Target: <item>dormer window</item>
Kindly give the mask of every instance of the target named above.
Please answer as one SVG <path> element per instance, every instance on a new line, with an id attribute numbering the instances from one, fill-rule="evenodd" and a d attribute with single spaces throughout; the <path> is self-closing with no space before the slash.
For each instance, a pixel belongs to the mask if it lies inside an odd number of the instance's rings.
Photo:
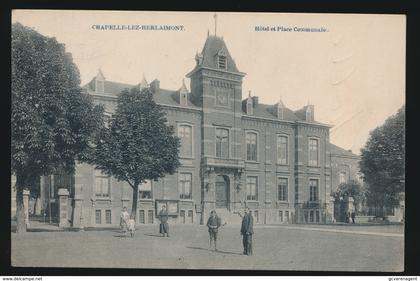
<path id="1" fill-rule="evenodd" d="M 180 104 L 183 105 L 187 105 L 187 93 L 180 93 Z"/>
<path id="2" fill-rule="evenodd" d="M 277 105 L 277 118 L 280 119 L 284 119 L 284 113 L 285 107 L 282 101 L 280 100 Z"/>
<path id="3" fill-rule="evenodd" d="M 252 98 L 248 98 L 246 104 L 246 112 L 248 115 L 252 115 L 253 113 L 253 103 Z"/>
<path id="4" fill-rule="evenodd" d="M 184 79 L 182 82 L 182 85 L 179 91 L 179 99 L 180 105 L 182 105 L 186 106 L 188 102 L 188 91 L 185 84 Z"/>
<path id="5" fill-rule="evenodd" d="M 105 78 L 101 70 L 102 69 L 99 69 L 95 79 L 95 92 L 100 93 L 104 93 L 104 84 Z"/>
<path id="6" fill-rule="evenodd" d="M 99 93 L 104 93 L 104 81 L 102 80 L 98 80 L 97 78 L 96 83 L 96 92 Z"/>
<path id="7" fill-rule="evenodd" d="M 312 112 L 310 106 L 308 106 L 306 110 L 306 121 L 312 121 Z"/>

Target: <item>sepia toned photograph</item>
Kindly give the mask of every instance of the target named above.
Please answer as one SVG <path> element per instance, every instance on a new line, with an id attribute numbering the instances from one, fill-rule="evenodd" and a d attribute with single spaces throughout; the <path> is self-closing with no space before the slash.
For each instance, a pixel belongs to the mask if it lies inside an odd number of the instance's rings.
<path id="1" fill-rule="evenodd" d="M 405 118 L 406 16 L 394 14 L 333 14 L 60 10 L 18 10 L 12 10 L 11 50 L 11 266 L 16 267 L 55 268 L 59 267 L 80 268 L 175 269 L 376 272 L 404 272 L 405 182 Z"/>

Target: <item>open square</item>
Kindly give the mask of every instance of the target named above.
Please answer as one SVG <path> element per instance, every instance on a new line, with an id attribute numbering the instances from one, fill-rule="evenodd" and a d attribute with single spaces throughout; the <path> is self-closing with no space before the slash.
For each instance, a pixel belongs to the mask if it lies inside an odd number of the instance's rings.
<path id="1" fill-rule="evenodd" d="M 296 226 L 256 226 L 253 239 L 254 256 L 242 256 L 242 242 L 238 227 L 230 225 L 220 229 L 218 240 L 218 252 L 208 250 L 208 235 L 207 228 L 203 226 L 188 226 L 172 225 L 169 238 L 159 237 L 157 226 L 146 226 L 138 228 L 133 239 L 124 235 L 117 230 L 70 232 L 29 232 L 23 235 L 12 234 L 12 266 L 39 267 L 146 268 L 191 269 L 235 269 L 264 270 L 357 271 L 402 271 L 404 267 L 404 250 L 403 225 L 377 226 L 322 226 L 318 225 Z"/>

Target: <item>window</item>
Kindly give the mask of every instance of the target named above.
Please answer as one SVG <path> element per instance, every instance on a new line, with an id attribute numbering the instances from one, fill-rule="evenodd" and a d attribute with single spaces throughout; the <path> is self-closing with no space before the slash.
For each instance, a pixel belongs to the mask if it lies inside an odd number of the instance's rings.
<path id="1" fill-rule="evenodd" d="M 152 210 L 148 210 L 148 222 L 149 224 L 153 224 L 154 220 L 154 211 Z"/>
<path id="2" fill-rule="evenodd" d="M 229 156 L 229 130 L 227 129 L 223 129 L 217 128 L 216 131 L 216 157 L 224 158 L 228 158 Z"/>
<path id="3" fill-rule="evenodd" d="M 219 55 L 218 58 L 218 64 L 219 68 L 226 69 L 227 67 L 226 56 L 222 55 Z"/>
<path id="4" fill-rule="evenodd" d="M 347 182 L 346 173 L 347 172 L 340 172 L 339 175 L 339 184 L 342 184 Z"/>
<path id="5" fill-rule="evenodd" d="M 255 210 L 254 212 L 255 222 L 258 223 L 259 221 L 259 214 L 258 210 Z"/>
<path id="6" fill-rule="evenodd" d="M 282 222 L 283 222 L 283 211 L 279 211 L 279 221 Z"/>
<path id="7" fill-rule="evenodd" d="M 97 224 L 101 224 L 101 210 L 95 210 L 95 223 Z"/>
<path id="8" fill-rule="evenodd" d="M 312 117 L 311 108 L 308 106 L 306 110 L 306 121 L 312 121 Z"/>
<path id="9" fill-rule="evenodd" d="M 310 222 L 314 222 L 314 211 L 312 210 L 310 211 L 309 212 L 309 216 L 310 214 L 309 220 Z"/>
<path id="10" fill-rule="evenodd" d="M 258 134 L 249 132 L 247 133 L 246 134 L 246 140 L 247 156 L 247 160 L 252 161 L 257 161 L 257 135 Z"/>
<path id="11" fill-rule="evenodd" d="M 99 170 L 95 170 L 95 196 L 98 197 L 109 197 L 110 195 L 110 177 L 104 174 Z"/>
<path id="12" fill-rule="evenodd" d="M 319 193 L 318 180 L 316 179 L 311 179 L 309 180 L 310 194 L 310 201 L 318 201 L 319 197 Z"/>
<path id="13" fill-rule="evenodd" d="M 286 178 L 278 178 L 278 200 L 281 201 L 288 201 L 288 179 Z"/>
<path id="14" fill-rule="evenodd" d="M 179 125 L 178 128 L 178 136 L 180 139 L 181 144 L 180 151 L 180 156 L 183 157 L 192 157 L 192 126 L 188 125 Z"/>
<path id="15" fill-rule="evenodd" d="M 110 224 L 112 223 L 111 218 L 111 210 L 106 210 L 105 213 L 105 222 L 106 224 Z"/>
<path id="16" fill-rule="evenodd" d="M 319 164 L 319 143 L 318 139 L 311 138 L 310 140 L 309 138 L 309 165 L 312 166 L 318 166 Z"/>
<path id="17" fill-rule="evenodd" d="M 288 162 L 288 137 L 286 136 L 281 135 L 277 136 L 277 163 L 280 164 L 286 165 Z"/>
<path id="18" fill-rule="evenodd" d="M 99 93 L 104 93 L 104 82 L 105 81 L 101 80 L 96 79 L 96 92 Z"/>
<path id="19" fill-rule="evenodd" d="M 249 98 L 247 99 L 246 108 L 246 112 L 248 115 L 252 115 L 253 113 L 253 102 L 251 98 Z"/>
<path id="20" fill-rule="evenodd" d="M 192 178 L 192 174 L 188 173 L 180 173 L 179 176 L 179 198 L 182 199 L 190 199 L 192 198 L 191 194 L 192 190 L 192 182 L 191 184 Z"/>
<path id="21" fill-rule="evenodd" d="M 193 223 L 193 211 L 192 210 L 188 210 L 188 221 L 189 223 Z"/>
<path id="22" fill-rule="evenodd" d="M 257 177 L 247 177 L 246 181 L 247 183 L 247 191 L 246 189 L 247 200 L 257 201 L 258 200 L 257 183 Z"/>
<path id="23" fill-rule="evenodd" d="M 278 105 L 277 108 L 277 115 L 278 119 L 284 119 L 284 108 L 280 105 Z"/>
<path id="24" fill-rule="evenodd" d="M 316 222 L 320 222 L 320 214 L 319 210 L 316 210 L 315 212 L 315 216 Z"/>
<path id="25" fill-rule="evenodd" d="M 152 190 L 151 181 L 147 180 L 146 182 L 139 185 L 139 199 L 152 199 Z"/>
<path id="26" fill-rule="evenodd" d="M 285 221 L 288 222 L 289 222 L 289 211 L 285 211 Z"/>
<path id="27" fill-rule="evenodd" d="M 145 211 L 143 210 L 139 210 L 139 223 L 144 224 L 145 224 Z"/>
<path id="28" fill-rule="evenodd" d="M 185 220 L 186 222 L 185 217 L 185 210 L 181 210 L 180 212 L 181 222 L 185 224 Z"/>

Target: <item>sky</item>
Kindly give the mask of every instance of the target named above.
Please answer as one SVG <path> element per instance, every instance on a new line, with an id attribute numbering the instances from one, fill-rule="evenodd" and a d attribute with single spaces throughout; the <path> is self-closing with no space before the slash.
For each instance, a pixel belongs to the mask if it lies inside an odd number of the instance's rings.
<path id="1" fill-rule="evenodd" d="M 13 10 L 11 22 L 19 22 L 34 29 L 45 36 L 54 37 L 66 46 L 66 51 L 71 53 L 80 73 L 82 85 L 88 83 L 97 73 L 100 67 L 107 80 L 131 84 L 138 84 L 144 75 L 149 82 L 156 78 L 160 80 L 161 88 L 176 90 L 180 88 L 184 78 L 188 89 L 190 80 L 184 76 L 195 67 L 195 53 L 201 52 L 208 33 L 223 37 L 239 71 L 246 73 L 242 87 L 244 99 L 250 90 L 253 95 L 258 95 L 260 103 L 275 104 L 281 99 L 286 106 L 296 111 L 309 103 L 315 105 L 315 120 L 333 125 L 330 131 L 330 142 L 359 154 L 367 140 L 370 131 L 382 124 L 405 103 L 405 36 L 406 20 L 404 15 L 249 13 L 217 13 L 216 21 L 213 12 L 172 12 L 45 10 Z M 174 31 L 150 30 L 101 30 L 91 27 L 99 25 L 159 25 L 182 26 L 182 30 Z M 326 32 L 296 32 L 294 28 L 323 28 Z M 276 31 L 256 31 L 256 27 L 273 27 Z M 289 28 L 293 31 L 278 31 L 279 27 Z"/>

